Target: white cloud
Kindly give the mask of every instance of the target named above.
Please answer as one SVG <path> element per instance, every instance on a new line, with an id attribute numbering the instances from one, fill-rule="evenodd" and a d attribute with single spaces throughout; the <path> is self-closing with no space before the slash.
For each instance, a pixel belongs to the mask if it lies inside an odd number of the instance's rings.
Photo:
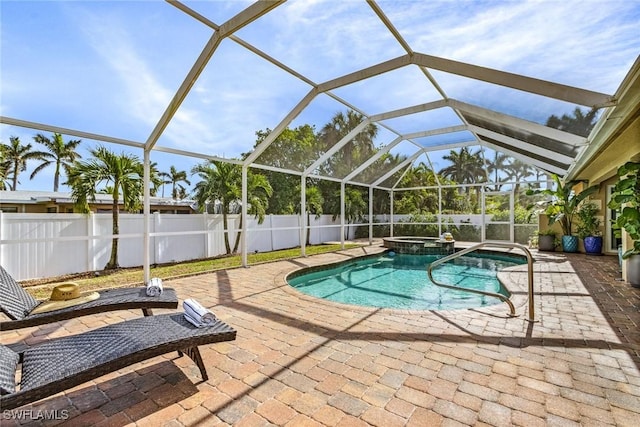
<path id="1" fill-rule="evenodd" d="M 87 39 L 95 51 L 114 74 L 116 78 L 114 82 L 118 95 L 114 97 L 118 108 L 125 110 L 129 120 L 149 130 L 144 136 L 143 143 L 157 124 L 173 98 L 176 88 L 170 88 L 161 82 L 161 76 L 147 54 L 139 49 L 143 46 L 126 28 L 127 22 L 119 21 L 117 17 L 108 18 L 87 13 L 82 18 L 83 26 Z M 165 145 L 193 151 L 210 149 L 204 141 L 216 134 L 216 121 L 206 117 L 206 110 L 189 107 L 189 98 L 195 98 L 204 104 L 210 104 L 214 102 L 206 88 L 196 85 L 191 93 L 172 117 L 160 140 Z M 178 78 L 177 83 L 183 83 Z"/>
<path id="2" fill-rule="evenodd" d="M 261 18 L 262 31 L 251 28 L 241 31 L 241 36 L 294 69 L 306 75 L 315 82 L 319 83 L 399 55 L 403 52 L 365 2 L 355 1 L 316 1 L 287 2 L 265 17 Z"/>
<path id="3" fill-rule="evenodd" d="M 109 68 L 115 72 L 118 81 L 113 84 L 118 86 L 119 97 L 115 97 L 119 108 L 127 110 L 132 117 L 150 126 L 154 126 L 171 99 L 172 92 L 160 84 L 153 72 L 151 65 L 145 62 L 135 48 L 135 44 L 125 28 L 121 27 L 116 18 L 106 19 L 102 16 L 97 16 L 87 12 L 82 16 L 83 28 L 87 40 Z"/>
<path id="4" fill-rule="evenodd" d="M 612 90 L 612 84 L 618 83 L 625 71 L 618 60 L 612 61 L 622 48 L 622 56 L 633 58 L 638 52 L 637 22 L 627 18 L 637 3 L 631 2 L 590 2 L 530 1 L 525 2 L 464 3 L 467 7 L 451 10 L 461 3 L 436 3 L 428 14 L 417 10 L 422 4 L 411 3 L 413 8 L 405 11 L 392 9 L 390 15 L 397 20 L 399 28 L 417 51 L 470 63 L 598 90 L 598 86 Z M 416 25 L 419 16 L 426 18 L 422 25 Z M 634 40 L 627 46 L 621 46 L 629 40 Z"/>
<path id="5" fill-rule="evenodd" d="M 144 141 L 159 120 L 212 31 L 166 3 L 150 2 L 139 8 L 135 2 L 126 8 L 111 2 L 69 2 L 63 8 L 85 35 L 73 45 L 77 51 L 64 52 L 63 61 L 52 64 L 53 52 L 30 53 L 34 57 L 42 56 L 48 70 L 21 70 L 16 60 L 4 63 L 2 113 L 37 111 L 36 121 Z M 517 2 L 377 1 L 415 51 L 613 93 L 640 50 L 637 32 L 638 2 Z M 224 40 L 157 143 L 164 146 L 219 155 L 236 156 L 252 148 L 256 130 L 275 127 L 309 90 L 308 86 L 231 41 Z M 365 1 L 336 1 L 306 0 L 287 2 L 239 32 L 239 36 L 319 83 L 403 54 L 404 50 L 385 28 Z M 415 68 L 383 75 L 335 91 L 369 114 L 376 113 L 432 100 L 435 93 Z M 505 96 L 504 92 L 463 79 L 442 79 L 447 94 L 467 94 L 488 104 L 501 104 L 505 113 L 526 98 Z M 189 4 L 219 24 L 249 4 L 230 2 L 194 2 Z M 344 107 L 316 102 L 300 116 L 316 124 L 328 121 L 329 115 Z M 28 72 L 38 71 L 46 90 L 37 91 L 29 87 L 34 78 L 17 78 Z M 42 31 L 39 37 L 49 37 L 60 45 L 77 35 L 72 27 L 64 40 L 59 33 Z M 45 103 L 27 109 L 24 99 L 46 99 Z M 534 106 L 541 118 L 549 105 L 542 101 Z M 67 24 L 60 16 L 52 14 L 51 21 Z M 29 40 L 28 46 L 39 46 L 36 36 Z M 68 73 L 81 63 L 81 73 Z M 5 88 L 7 76 L 11 76 L 11 87 Z M 92 52 L 78 49 L 90 44 Z"/>

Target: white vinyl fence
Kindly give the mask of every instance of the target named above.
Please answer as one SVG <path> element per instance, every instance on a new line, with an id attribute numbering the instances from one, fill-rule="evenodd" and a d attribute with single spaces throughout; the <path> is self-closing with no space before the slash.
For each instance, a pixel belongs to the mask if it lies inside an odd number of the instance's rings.
<path id="1" fill-rule="evenodd" d="M 0 212 L 0 264 L 17 280 L 23 280 L 102 270 L 109 260 L 112 238 L 112 214 L 42 214 L 4 213 Z M 158 264 L 214 257 L 225 253 L 222 215 L 202 214 L 186 215 L 162 214 L 154 213 L 150 225 L 150 264 Z M 262 225 L 250 217 L 248 225 L 248 252 L 263 252 L 300 246 L 300 234 L 299 230 L 301 219 L 299 215 L 272 215 L 266 217 Z M 118 260 L 120 267 L 134 267 L 143 265 L 143 214 L 120 214 Z M 317 219 L 312 216 L 310 220 L 311 231 L 309 245 L 332 241 L 340 241 L 340 222 L 333 222 L 331 215 L 324 215 Z M 230 246 L 234 247 L 240 215 L 231 215 L 228 222 Z M 355 227 L 350 227 L 351 238 Z"/>
<path id="2" fill-rule="evenodd" d="M 112 217 L 110 213 L 85 215 L 79 214 L 48 214 L 4 213 L 0 210 L 0 264 L 17 280 L 26 280 L 102 270 L 109 260 L 112 240 Z M 203 214 L 183 215 L 154 213 L 150 222 L 150 264 L 159 264 L 209 258 L 225 254 L 223 219 L 221 215 Z M 300 246 L 300 227 L 301 219 L 299 215 L 268 215 L 262 224 L 258 224 L 256 219 L 249 217 L 247 240 L 248 252 L 263 252 Z M 118 262 L 121 267 L 140 267 L 144 261 L 143 240 L 144 216 L 139 214 L 120 214 Z M 308 244 L 317 244 L 341 240 L 340 220 L 334 221 L 331 215 L 324 215 L 319 218 L 310 217 L 310 238 Z M 439 219 L 447 226 L 450 221 L 461 229 L 473 228 L 475 235 L 463 236 L 462 240 L 480 241 L 479 226 L 482 222 L 482 215 L 444 215 Z M 235 243 L 240 215 L 229 215 L 228 219 L 229 239 L 232 250 Z M 400 225 L 410 225 L 410 215 L 395 215 L 394 222 L 398 228 L 394 235 L 401 235 L 403 230 Z M 386 215 L 375 215 L 374 227 L 389 225 L 390 217 Z M 358 224 L 345 224 L 349 239 L 354 238 Z M 526 228 L 536 226 L 516 224 L 516 231 L 523 227 L 524 238 L 533 231 Z M 438 224 L 415 223 L 419 226 Z"/>

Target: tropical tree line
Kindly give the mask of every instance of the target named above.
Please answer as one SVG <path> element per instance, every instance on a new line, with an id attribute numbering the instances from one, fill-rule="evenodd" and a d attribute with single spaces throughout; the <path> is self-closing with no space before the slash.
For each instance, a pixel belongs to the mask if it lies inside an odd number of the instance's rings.
<path id="1" fill-rule="evenodd" d="M 268 170 L 249 170 L 247 176 L 248 212 L 262 222 L 266 214 L 304 214 L 309 219 L 327 212 L 335 218 L 341 214 L 341 191 L 340 182 L 320 179 L 318 175 L 342 179 L 380 151 L 374 142 L 379 128 L 373 124 L 366 125 L 340 149 L 328 156 L 329 151 L 365 120 L 358 112 L 338 113 L 317 132 L 311 124 L 284 130 L 260 155 L 259 164 L 308 173 L 305 184 L 305 206 L 301 206 L 301 180 L 299 176 Z M 118 207 L 121 200 L 126 211 L 138 211 L 141 206 L 143 166 L 138 156 L 125 153 L 116 154 L 101 146 L 90 150 L 91 158 L 83 161 L 77 150 L 81 140 L 64 141 L 60 134 L 54 134 L 50 139 L 39 133 L 33 139 L 45 149 L 39 152 L 30 144 L 22 145 L 18 137 L 11 137 L 9 144 L 0 144 L 0 189 L 16 190 L 21 172 L 26 170 L 27 161 L 40 161 L 31 174 L 31 179 L 47 167 L 55 167 L 53 187 L 57 192 L 62 175 L 66 176 L 66 183 L 72 190 L 72 197 L 78 211 L 87 212 L 97 193 L 107 193 L 113 195 L 113 235 L 118 235 Z M 477 213 L 481 186 L 459 187 L 459 184 L 486 183 L 490 175 L 497 190 L 501 182 L 522 180 L 536 173 L 529 165 L 496 152 L 494 159 L 485 159 L 479 150 L 473 153 L 468 147 L 452 150 L 442 158 L 450 163 L 437 172 L 423 163 L 408 166 L 389 179 L 400 180 L 399 187 L 420 187 L 442 185 L 442 208 L 444 212 Z M 188 173 L 171 166 L 169 172 L 159 172 L 155 162 L 150 165 L 151 194 L 155 195 L 164 184 L 171 184 L 171 196 L 175 198 L 194 197 L 201 211 L 223 214 L 225 249 L 229 253 L 237 252 L 240 239 L 239 231 L 232 249 L 229 237 L 228 215 L 241 212 L 242 170 L 240 165 L 210 159 L 194 167 L 189 174 L 198 179 L 190 195 L 187 186 L 191 184 Z M 432 214 L 439 211 L 437 194 L 432 190 L 399 191 L 393 202 L 397 213 Z M 365 186 L 350 185 L 345 187 L 344 212 L 346 224 L 360 221 L 368 211 L 369 193 Z M 391 170 L 405 160 L 405 156 L 386 153 L 355 178 L 364 183 L 373 182 L 380 170 Z M 577 108 L 575 116 L 550 117 L 547 124 L 573 130 L 571 120 L 587 120 Z M 387 192 L 373 191 L 374 212 L 388 212 L 390 200 Z M 118 238 L 114 237 L 107 269 L 117 268 Z M 255 150 L 266 140 L 271 131 L 267 129 L 256 132 Z M 318 164 L 316 160 L 324 157 L 325 161 Z"/>
<path id="2" fill-rule="evenodd" d="M 23 172 L 27 172 L 27 163 L 39 162 L 28 177 L 32 180 L 46 168 L 53 167 L 53 191 L 58 192 L 63 180 L 69 177 L 72 168 L 79 164 L 78 160 L 83 157 L 78 151 L 81 140 L 73 140 L 65 141 L 60 133 L 53 133 L 50 138 L 42 134 L 38 134 L 32 138 L 38 146 L 29 143 L 23 144 L 19 137 L 11 136 L 8 143 L 0 143 L 0 190 L 17 190 Z M 156 197 L 161 190 L 163 198 L 165 185 L 171 185 L 171 196 L 175 199 L 186 198 L 188 194 L 188 186 L 190 182 L 186 171 L 179 171 L 172 165 L 168 172 L 159 172 L 156 163 L 152 163 L 150 176 L 151 188 L 151 195 Z M 109 188 L 102 188 L 99 192 L 105 192 Z"/>

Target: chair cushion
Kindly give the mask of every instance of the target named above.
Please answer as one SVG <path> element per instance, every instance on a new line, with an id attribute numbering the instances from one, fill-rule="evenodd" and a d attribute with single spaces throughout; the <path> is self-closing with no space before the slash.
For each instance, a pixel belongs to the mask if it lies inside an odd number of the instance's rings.
<path id="1" fill-rule="evenodd" d="M 9 348 L 0 344 L 0 394 L 4 395 L 14 393 L 16 388 L 15 379 L 16 369 L 20 358 L 19 354 L 13 351 Z"/>
<path id="2" fill-rule="evenodd" d="M 8 274 L 4 268 L 0 266 L 0 310 L 13 320 L 18 320 L 22 319 L 34 309 L 40 303 L 27 292 Z"/>

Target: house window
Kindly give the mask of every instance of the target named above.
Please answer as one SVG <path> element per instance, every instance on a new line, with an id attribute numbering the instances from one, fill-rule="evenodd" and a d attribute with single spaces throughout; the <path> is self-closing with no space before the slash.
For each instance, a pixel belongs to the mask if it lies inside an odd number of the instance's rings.
<path id="1" fill-rule="evenodd" d="M 0 207 L 0 211 L 4 212 L 5 213 L 17 213 L 17 207 Z"/>

